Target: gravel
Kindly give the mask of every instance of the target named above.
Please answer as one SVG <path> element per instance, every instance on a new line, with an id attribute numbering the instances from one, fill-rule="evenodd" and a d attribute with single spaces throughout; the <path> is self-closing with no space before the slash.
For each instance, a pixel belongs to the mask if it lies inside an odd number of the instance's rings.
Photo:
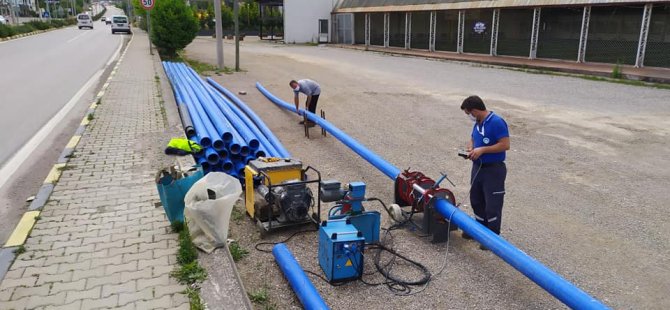
<path id="1" fill-rule="evenodd" d="M 483 97 L 489 108 L 504 116 L 510 126 L 512 149 L 508 154 L 508 176 L 502 235 L 516 246 L 613 308 L 661 309 L 670 306 L 670 231 L 665 208 L 670 198 L 670 150 L 668 146 L 669 90 L 605 83 L 570 77 L 532 74 L 481 66 L 326 47 L 295 46 L 243 41 L 240 73 L 212 77 L 233 92 L 245 91 L 249 94 L 241 96 L 264 120 L 296 158 L 320 170 L 326 179 L 367 182 L 367 196 L 393 200 L 392 181 L 333 138 L 318 136 L 318 129 L 312 129 L 312 139 L 306 139 L 297 117 L 274 106 L 253 87 L 258 80 L 271 92 L 289 102 L 293 99 L 288 80 L 309 77 L 323 85 L 318 108 L 326 111 L 328 120 L 401 169 L 411 167 L 436 178 L 444 170 L 457 185 L 454 189 L 458 201 L 467 204 L 469 165 L 455 154 L 468 140 L 471 124 L 459 109 L 462 99 L 473 93 Z M 359 281 L 335 288 L 311 275 L 310 278 L 332 309 L 368 308 L 439 309 L 536 309 L 561 308 L 565 306 L 490 252 L 480 251 L 476 242 L 467 241 L 452 233 L 446 268 L 422 293 L 407 297 L 394 296 L 385 286 L 367 286 Z M 232 223 L 230 235 L 251 253 L 237 264 L 246 289 L 250 292 L 266 286 L 270 294 L 269 304 L 279 309 L 301 309 L 300 304 L 274 262 L 272 255 L 254 250 L 260 234 L 247 218 Z M 435 245 L 407 230 L 394 232 L 396 250 L 426 265 L 434 274 L 443 265 L 446 244 Z M 315 232 L 295 237 L 287 244 L 304 269 L 322 274 L 317 261 L 317 238 Z M 198 38 L 186 49 L 188 56 L 215 64 L 214 40 Z M 274 233 L 267 241 L 280 241 L 301 228 Z M 233 48 L 228 42 L 224 47 L 228 67 L 232 66 Z M 366 272 L 372 272 L 371 251 L 366 256 Z M 367 282 L 380 281 L 380 275 L 365 276 Z M 377 204 L 367 204 L 368 209 L 381 211 Z M 381 226 L 390 225 L 384 213 Z"/>

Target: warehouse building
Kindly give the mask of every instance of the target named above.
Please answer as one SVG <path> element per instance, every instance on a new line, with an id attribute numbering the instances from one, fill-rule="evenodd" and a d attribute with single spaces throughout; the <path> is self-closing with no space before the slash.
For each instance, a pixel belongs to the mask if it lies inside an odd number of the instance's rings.
<path id="1" fill-rule="evenodd" d="M 577 62 L 593 62 L 670 68 L 670 1 L 575 0 L 344 0 L 339 0 L 333 9 L 330 41 L 334 43 L 422 50 L 437 52 L 467 53 L 549 59 L 573 60 Z"/>

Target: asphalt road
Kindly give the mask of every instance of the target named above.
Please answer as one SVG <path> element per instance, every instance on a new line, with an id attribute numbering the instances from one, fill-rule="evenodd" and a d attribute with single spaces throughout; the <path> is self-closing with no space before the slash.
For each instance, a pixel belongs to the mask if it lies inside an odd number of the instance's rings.
<path id="1" fill-rule="evenodd" d="M 103 74 L 123 42 L 125 35 L 112 35 L 109 26 L 101 22 L 95 22 L 93 30 L 70 27 L 6 42 L 0 44 L 0 130 L 0 140 L 2 144 L 0 151 L 0 216 L 3 220 L 0 226 L 0 242 L 4 242 L 25 210 L 25 199 L 36 193 L 44 178 L 78 125 L 106 73 Z M 122 14 L 117 8 L 108 8 L 106 15 Z"/>

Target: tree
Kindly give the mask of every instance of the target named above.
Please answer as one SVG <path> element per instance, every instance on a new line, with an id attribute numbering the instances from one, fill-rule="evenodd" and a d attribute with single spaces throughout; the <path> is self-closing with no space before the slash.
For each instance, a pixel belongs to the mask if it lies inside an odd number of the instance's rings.
<path id="1" fill-rule="evenodd" d="M 163 55 L 170 57 L 175 56 L 177 51 L 182 49 L 188 45 L 196 36 L 199 29 L 199 24 L 190 7 L 186 5 L 183 0 L 162 0 L 156 2 L 154 9 L 151 12 L 151 40 L 156 46 L 159 52 Z"/>

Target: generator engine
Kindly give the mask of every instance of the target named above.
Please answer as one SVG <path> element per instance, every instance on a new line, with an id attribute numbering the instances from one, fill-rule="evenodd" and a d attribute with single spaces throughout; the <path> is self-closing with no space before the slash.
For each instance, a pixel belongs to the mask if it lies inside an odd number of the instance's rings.
<path id="1" fill-rule="evenodd" d="M 249 162 L 245 169 L 245 204 L 248 215 L 257 222 L 262 238 L 270 231 L 283 227 L 310 223 L 318 225 L 320 221 L 320 203 L 318 196 L 316 200 L 308 185 L 312 183 L 320 184 L 320 172 L 310 167 L 303 169 L 301 162 L 293 159 L 275 158 L 260 158 Z M 306 174 L 309 170 L 318 176 L 312 180 L 306 180 Z M 310 215 L 309 211 L 316 204 L 317 210 Z"/>
<path id="2" fill-rule="evenodd" d="M 304 184 L 297 180 L 291 180 L 283 182 L 280 186 L 274 187 L 271 192 L 268 187 L 262 184 L 257 187 L 256 192 L 265 199 L 269 207 L 273 209 L 273 214 L 279 214 L 278 219 L 279 222 L 296 222 L 304 220 L 313 201 L 313 195 L 311 190 Z"/>
<path id="3" fill-rule="evenodd" d="M 432 179 L 421 172 L 405 170 L 396 178 L 395 185 L 395 203 L 400 206 L 411 208 L 411 213 L 423 213 L 422 227 L 422 232 L 433 236 L 432 242 L 436 243 L 448 241 L 449 232 L 457 229 L 456 224 L 449 225 L 448 220 L 435 210 L 434 205 L 435 198 L 440 198 L 445 199 L 456 206 L 455 195 L 448 189 L 439 187 L 439 183 L 447 177 L 445 173 L 437 182 Z M 416 187 L 426 190 L 424 194 L 416 190 Z"/>

